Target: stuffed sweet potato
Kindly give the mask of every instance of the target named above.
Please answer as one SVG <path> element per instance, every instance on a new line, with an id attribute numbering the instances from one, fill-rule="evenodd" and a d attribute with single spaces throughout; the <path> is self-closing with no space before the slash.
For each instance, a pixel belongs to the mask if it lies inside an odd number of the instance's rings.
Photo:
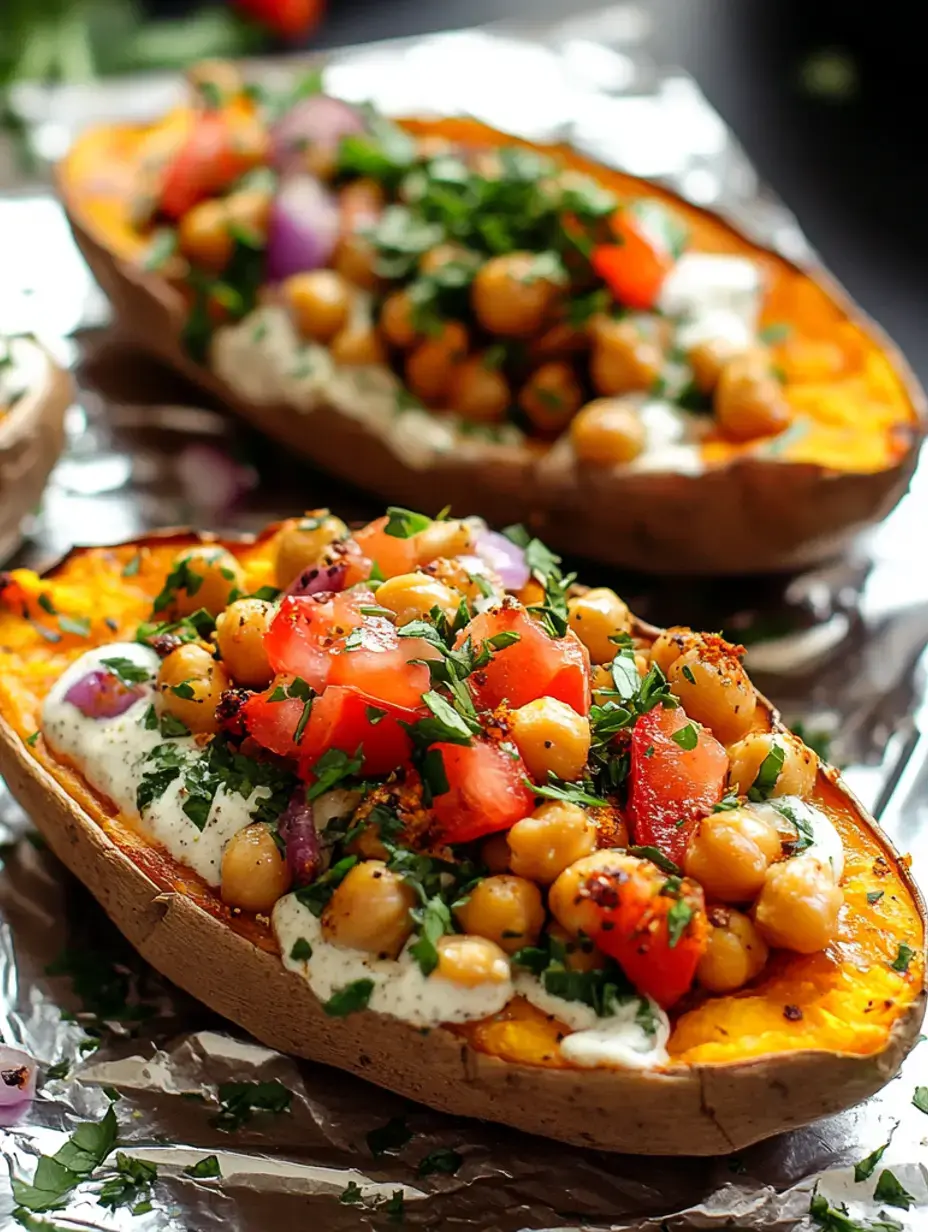
<path id="1" fill-rule="evenodd" d="M 906 486 L 922 433 L 923 397 L 901 359 L 831 283 L 748 241 L 721 220 L 652 185 L 592 163 L 567 149 L 534 147 L 467 119 L 391 121 L 317 93 L 288 100 L 258 99 L 228 64 L 195 71 L 192 102 L 148 127 L 105 127 L 82 136 L 59 170 L 61 195 L 80 246 L 116 309 L 121 330 L 222 398 L 251 422 L 334 473 L 386 497 L 436 512 L 450 501 L 499 522 L 527 521 L 554 544 L 626 566 L 691 573 L 752 572 L 799 566 L 835 553 L 859 528 L 887 513 Z"/>
<path id="2" fill-rule="evenodd" d="M 712 635 L 642 626 L 612 590 L 580 588 L 548 549 L 516 528 L 499 537 L 478 520 L 436 521 L 398 508 L 355 533 L 323 509 L 234 544 L 177 532 L 109 548 L 78 549 L 46 577 L 20 570 L 3 576 L 0 615 L 0 771 L 56 852 L 90 888 L 139 951 L 170 978 L 271 1045 L 336 1065 L 442 1110 L 488 1118 L 575 1143 L 639 1153 L 721 1153 L 858 1102 L 889 1080 L 916 1036 L 925 1000 L 923 905 L 906 866 L 831 770 L 782 725 L 743 671 L 737 648 Z"/>

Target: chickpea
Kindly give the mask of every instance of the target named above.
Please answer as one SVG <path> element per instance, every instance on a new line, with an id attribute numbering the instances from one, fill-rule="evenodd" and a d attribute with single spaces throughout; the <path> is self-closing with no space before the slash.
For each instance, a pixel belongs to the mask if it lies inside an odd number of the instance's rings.
<path id="1" fill-rule="evenodd" d="M 473 550 L 473 533 L 471 527 L 464 521 L 449 519 L 434 522 L 414 537 L 419 565 L 425 565 L 439 558 L 451 559 L 469 553 Z"/>
<path id="2" fill-rule="evenodd" d="M 510 851 L 506 833 L 501 832 L 491 836 L 481 845 L 480 852 L 481 861 L 491 874 L 501 874 L 509 872 Z"/>
<path id="3" fill-rule="evenodd" d="M 481 936 L 459 935 L 446 935 L 437 941 L 438 963 L 433 978 L 440 977 L 460 986 L 471 988 L 486 984 L 504 984 L 510 979 L 510 969 L 508 957 L 499 946 L 492 941 Z"/>
<path id="4" fill-rule="evenodd" d="M 513 953 L 523 946 L 532 945 L 537 941 L 545 922 L 545 912 L 539 888 L 532 882 L 521 877 L 505 874 L 500 874 L 485 878 L 474 886 L 466 900 L 455 912 L 457 922 L 464 931 L 494 941 L 504 952 Z"/>
<path id="5" fill-rule="evenodd" d="M 244 589 L 245 578 L 243 568 L 231 553 L 220 547 L 205 545 L 182 551 L 175 560 L 174 568 L 182 572 L 183 584 L 175 589 L 168 608 L 173 616 L 187 616 L 203 607 L 215 617 L 227 606 L 234 592 Z"/>
<path id="6" fill-rule="evenodd" d="M 728 903 L 751 902 L 761 890 L 769 865 L 781 855 L 781 843 L 776 827 L 742 808 L 711 814 L 701 820 L 688 846 L 684 860 L 684 872 L 702 885 L 708 896 Z"/>
<path id="7" fill-rule="evenodd" d="M 293 519 L 286 521 L 276 535 L 275 582 L 280 589 L 286 589 L 302 571 L 319 563 L 324 553 L 333 543 L 347 538 L 349 532 L 345 523 L 325 509 L 311 511 L 303 519 Z"/>
<path id="8" fill-rule="evenodd" d="M 335 890 L 321 917 L 323 933 L 334 945 L 367 951 L 383 957 L 395 958 L 413 931 L 413 921 L 410 913 L 417 901 L 415 891 L 380 860 L 366 860 L 355 865 Z"/>
<path id="9" fill-rule="evenodd" d="M 602 922 L 602 911 L 586 891 L 587 884 L 599 875 L 610 877 L 627 873 L 638 864 L 633 857 L 627 857 L 624 852 L 610 849 L 599 849 L 568 866 L 556 879 L 548 892 L 548 907 L 559 924 L 571 935 L 591 935 L 599 930 Z"/>
<path id="10" fill-rule="evenodd" d="M 197 62 L 187 70 L 186 77 L 188 84 L 209 109 L 224 105 L 238 97 L 242 93 L 243 84 L 239 69 L 231 61 L 218 59 L 208 59 Z"/>
<path id="11" fill-rule="evenodd" d="M 390 854 L 382 841 L 378 828 L 372 825 L 366 825 L 352 840 L 347 849 L 348 853 L 357 855 L 366 860 L 376 860 L 387 861 Z"/>
<path id="12" fill-rule="evenodd" d="M 345 330 L 349 320 L 353 292 L 346 280 L 333 270 L 319 269 L 293 275 L 284 281 L 281 288 L 284 300 L 301 335 L 305 338 L 326 344 Z"/>
<path id="13" fill-rule="evenodd" d="M 739 794 L 747 794 L 755 779 L 762 763 L 774 748 L 779 748 L 784 754 L 783 762 L 775 783 L 769 795 L 807 797 L 814 791 L 819 763 L 816 754 L 805 746 L 799 738 L 790 733 L 752 732 L 729 748 L 730 763 L 729 784 Z"/>
<path id="14" fill-rule="evenodd" d="M 380 311 L 379 325 L 381 332 L 390 344 L 402 349 L 410 349 L 419 338 L 419 332 L 414 323 L 414 306 L 407 291 L 397 291 L 388 296 L 384 301 Z"/>
<path id="15" fill-rule="evenodd" d="M 643 452 L 647 439 L 644 425 L 636 407 L 619 399 L 604 398 L 591 401 L 579 410 L 570 425 L 570 436 L 575 454 L 580 461 L 597 465 L 612 465 L 630 463 Z"/>
<path id="16" fill-rule="evenodd" d="M 343 234 L 350 234 L 366 228 L 379 217 L 386 202 L 386 194 L 384 188 L 376 181 L 366 176 L 349 182 L 339 192 L 339 209 Z"/>
<path id="17" fill-rule="evenodd" d="M 558 433 L 564 429 L 579 409 L 583 401 L 583 391 L 570 364 L 562 361 L 549 361 L 537 368 L 520 391 L 518 399 L 519 404 L 536 430 L 546 434 Z"/>
<path id="18" fill-rule="evenodd" d="M 724 366 L 739 353 L 739 349 L 724 338 L 717 337 L 707 339 L 696 344 L 687 352 L 687 360 L 693 372 L 693 381 L 702 394 L 711 395 L 715 389 Z"/>
<path id="19" fill-rule="evenodd" d="M 375 365 L 383 365 L 387 359 L 386 351 L 378 334 L 371 326 L 365 325 L 354 326 L 349 324 L 335 335 L 329 345 L 330 355 L 335 364 L 340 366 L 355 367 Z"/>
<path id="20" fill-rule="evenodd" d="M 709 911 L 709 930 L 706 949 L 697 967 L 697 978 L 704 988 L 713 993 L 722 994 L 733 992 L 755 978 L 765 966 L 770 951 L 753 923 L 746 915 L 728 907 L 717 907 Z"/>
<path id="21" fill-rule="evenodd" d="M 466 356 L 468 340 L 465 328 L 459 322 L 446 322 L 440 335 L 428 338 L 421 343 L 408 355 L 405 365 L 406 382 L 410 390 L 425 402 L 435 403 L 445 397 L 455 368 Z"/>
<path id="22" fill-rule="evenodd" d="M 269 191 L 257 189 L 247 189 L 232 193 L 225 199 L 226 213 L 226 226 L 231 229 L 239 229 L 262 242 L 266 242 L 268 231 L 272 202 L 272 196 Z"/>
<path id="23" fill-rule="evenodd" d="M 605 957 L 589 938 L 583 935 L 577 936 L 572 935 L 557 922 L 552 921 L 546 930 L 548 934 L 564 951 L 564 966 L 570 971 L 588 972 L 602 968 L 605 964 Z"/>
<path id="24" fill-rule="evenodd" d="M 549 801 L 536 808 L 532 815 L 515 823 L 508 833 L 508 845 L 510 852 L 510 866 L 515 874 L 548 886 L 571 864 L 596 850 L 598 837 L 597 827 L 585 811 L 578 805 L 560 801 Z"/>
<path id="25" fill-rule="evenodd" d="M 419 260 L 419 271 L 426 275 L 434 275 L 449 265 L 461 265 L 472 267 L 479 263 L 479 258 L 476 253 L 462 245 L 450 242 L 446 242 L 437 245 L 425 253 Z"/>
<path id="26" fill-rule="evenodd" d="M 650 391 L 660 376 L 664 360 L 664 351 L 656 332 L 646 326 L 641 318 L 627 317 L 621 319 L 601 318 L 595 327 L 590 368 L 593 384 L 600 394 L 614 396 L 639 391 Z"/>
<path id="27" fill-rule="evenodd" d="M 570 705 L 551 697 L 541 697 L 509 713 L 510 733 L 531 775 L 540 782 L 547 782 L 549 772 L 564 780 L 578 779 L 586 766 L 591 742 L 590 721 L 575 711 Z"/>
<path id="28" fill-rule="evenodd" d="M 698 636 L 687 627 L 673 626 L 662 631 L 651 646 L 651 661 L 659 666 L 665 676 L 669 673 L 670 668 L 674 661 L 686 651 L 691 649 L 700 642 Z"/>
<path id="29" fill-rule="evenodd" d="M 475 355 L 463 361 L 452 370 L 446 392 L 449 408 L 472 422 L 485 423 L 497 422 L 504 417 L 511 401 L 511 394 L 507 380 L 498 368 L 487 365 L 486 355 Z"/>
<path id="30" fill-rule="evenodd" d="M 769 945 L 809 954 L 823 950 L 835 936 L 843 895 L 830 869 L 812 855 L 802 855 L 774 864 L 769 869 L 755 908 L 754 919 L 761 934 Z"/>
<path id="31" fill-rule="evenodd" d="M 216 626 L 218 647 L 225 667 L 237 684 L 258 689 L 265 687 L 271 681 L 272 673 L 264 641 L 274 610 L 272 604 L 255 598 L 244 598 L 233 602 L 217 617 Z"/>
<path id="32" fill-rule="evenodd" d="M 254 823 L 237 832 L 227 843 L 222 853 L 220 891 L 223 902 L 232 907 L 251 912 L 269 912 L 290 887 L 291 877 L 286 859 L 281 853 L 270 830 L 263 823 Z"/>
<path id="33" fill-rule="evenodd" d="M 490 333 L 508 337 L 527 337 L 539 332 L 548 320 L 559 292 L 558 286 L 550 278 L 537 275 L 539 256 L 529 252 L 515 252 L 490 258 L 476 274 L 471 291 L 472 307 L 481 326 Z"/>
<path id="34" fill-rule="evenodd" d="M 724 744 L 732 743 L 747 733 L 752 723 L 756 707 L 756 691 L 735 654 L 726 652 L 714 644 L 709 648 L 704 644 L 686 651 L 672 663 L 667 674 L 672 692 L 681 702 L 689 716 L 711 728 L 715 736 Z"/>
<path id="35" fill-rule="evenodd" d="M 791 423 L 792 414 L 779 382 L 770 370 L 764 357 L 751 352 L 731 359 L 722 369 L 715 391 L 713 409 L 720 431 L 731 440 L 742 442 L 780 433 Z"/>
<path id="36" fill-rule="evenodd" d="M 600 664 L 613 661 L 618 649 L 616 643 L 610 639 L 620 633 L 629 632 L 631 620 L 629 610 L 622 599 L 610 588 L 598 587 L 568 601 L 569 624 L 589 652 L 593 663 Z"/>
<path id="37" fill-rule="evenodd" d="M 375 593 L 377 603 L 395 613 L 395 623 L 399 626 L 428 617 L 432 609 L 437 606 L 452 623 L 460 605 L 460 594 L 443 583 L 424 573 L 417 572 L 394 576 L 380 585 Z"/>
<path id="38" fill-rule="evenodd" d="M 370 291 L 378 290 L 381 281 L 375 270 L 377 254 L 372 242 L 361 234 L 351 233 L 343 236 L 336 245 L 332 263 L 336 272 L 352 285 Z"/>
<path id="39" fill-rule="evenodd" d="M 190 261 L 211 271 L 217 273 L 224 269 L 231 258 L 234 242 L 228 228 L 225 202 L 221 200 L 206 200 L 192 207 L 180 218 L 177 235 L 179 248 Z"/>
<path id="40" fill-rule="evenodd" d="M 169 714 L 181 721 L 192 733 L 215 733 L 218 729 L 216 709 L 222 693 L 231 688 L 231 682 L 225 669 L 204 646 L 196 643 L 187 643 L 180 646 L 165 657 L 161 664 L 156 681 L 156 708 L 160 714 Z"/>

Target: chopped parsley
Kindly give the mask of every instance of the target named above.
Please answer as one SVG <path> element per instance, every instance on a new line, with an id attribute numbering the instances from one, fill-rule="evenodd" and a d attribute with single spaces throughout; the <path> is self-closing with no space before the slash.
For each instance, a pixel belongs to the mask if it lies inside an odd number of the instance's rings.
<path id="1" fill-rule="evenodd" d="M 438 1148 L 425 1156 L 420 1160 L 416 1170 L 417 1177 L 422 1178 L 432 1175 L 455 1175 L 463 1163 L 463 1157 L 455 1150 L 448 1148 Z"/>
<path id="2" fill-rule="evenodd" d="M 308 885 L 298 888 L 295 892 L 296 898 L 316 916 L 320 917 L 335 890 L 348 873 L 358 862 L 358 855 L 348 855 L 339 860 Z"/>
<path id="3" fill-rule="evenodd" d="M 215 1154 L 205 1157 L 194 1164 L 184 1168 L 184 1174 L 196 1179 L 208 1179 L 221 1178 L 222 1174 L 218 1158 Z"/>
<path id="4" fill-rule="evenodd" d="M 892 1134 L 889 1139 L 882 1145 L 856 1164 L 854 1168 L 854 1180 L 858 1183 L 870 1178 L 891 1143 Z"/>
<path id="5" fill-rule="evenodd" d="M 160 271 L 177 251 L 178 239 L 176 229 L 168 227 L 159 227 L 154 232 L 147 248 L 142 257 L 142 268 L 148 271 Z"/>
<path id="6" fill-rule="evenodd" d="M 697 730 L 694 724 L 690 722 L 686 724 L 672 734 L 671 738 L 679 747 L 685 751 L 689 751 L 696 748 L 698 741 L 698 735 Z"/>
<path id="7" fill-rule="evenodd" d="M 432 525 L 432 519 L 424 515 L 400 507 L 390 506 L 387 511 L 387 521 L 384 527 L 384 532 L 393 537 L 406 539 L 427 529 Z"/>
<path id="8" fill-rule="evenodd" d="M 362 750 L 359 746 L 353 757 L 335 748 L 328 749 L 309 769 L 316 781 L 307 789 L 307 801 L 311 802 L 337 785 L 356 776 L 360 772 L 363 763 Z"/>
<path id="9" fill-rule="evenodd" d="M 309 941 L 305 938 L 301 937 L 296 940 L 291 948 L 290 955 L 291 960 L 296 961 L 308 961 L 312 956 L 312 947 Z"/>
<path id="10" fill-rule="evenodd" d="M 916 954 L 916 950 L 904 943 L 900 943 L 895 960 L 891 963 L 891 968 L 897 972 L 904 973 L 908 971 L 911 962 Z"/>
<path id="11" fill-rule="evenodd" d="M 523 780 L 536 796 L 592 807 L 608 805 L 608 801 L 592 793 L 591 784 L 567 782 L 558 779 L 549 772 L 549 783 L 540 785 L 535 784 L 527 778 Z"/>
<path id="12" fill-rule="evenodd" d="M 909 1209 L 915 1204 L 915 1199 L 901 1184 L 890 1169 L 884 1169 L 880 1174 L 874 1192 L 874 1199 L 879 1202 L 884 1202 L 888 1205 L 905 1210 Z"/>
<path id="13" fill-rule="evenodd" d="M 178 644 L 194 641 L 207 641 L 215 631 L 215 619 L 206 609 L 200 608 L 187 617 L 171 622 L 144 622 L 138 626 L 135 640 L 144 645 L 153 645 L 160 639 L 172 639 Z"/>
<path id="14" fill-rule="evenodd" d="M 375 1159 L 399 1150 L 409 1142 L 413 1136 L 407 1124 L 405 1117 L 398 1116 L 392 1118 L 385 1124 L 367 1133 L 366 1140 L 369 1150 Z"/>
<path id="15" fill-rule="evenodd" d="M 69 1193 L 103 1164 L 115 1146 L 118 1129 L 115 1112 L 111 1106 L 100 1122 L 86 1122 L 79 1125 L 53 1156 L 40 1156 L 31 1183 L 15 1177 L 12 1181 L 13 1198 L 18 1207 L 28 1212 L 42 1212 L 60 1207 Z"/>
<path id="16" fill-rule="evenodd" d="M 833 1208 L 824 1196 L 817 1192 L 812 1195 L 809 1211 L 811 1217 L 823 1232 L 903 1232 L 902 1224 L 886 1216 L 885 1212 L 881 1212 L 879 1221 L 862 1223 L 851 1218 L 843 1204 Z"/>
<path id="17" fill-rule="evenodd" d="M 639 1013 L 635 1019 L 653 1035 L 654 1026 L 647 998 L 640 998 L 616 963 L 609 958 L 603 967 L 588 971 L 571 970 L 567 965 L 567 952 L 565 946 L 556 938 L 546 935 L 539 945 L 524 947 L 513 954 L 512 962 L 533 972 L 549 994 L 587 1005 L 600 1017 L 607 1017 L 615 1013 L 619 1005 L 636 999 L 643 1003 L 649 1013 Z"/>
<path id="18" fill-rule="evenodd" d="M 774 743 L 760 765 L 754 780 L 748 792 L 748 798 L 754 802 L 766 800 L 771 794 L 775 787 L 780 775 L 785 759 L 785 750 L 781 743 Z"/>
<path id="19" fill-rule="evenodd" d="M 59 627 L 63 633 L 67 633 L 76 636 L 84 638 L 88 638 L 91 628 L 91 621 L 89 617 L 77 616 L 59 615 L 58 620 Z"/>
<path id="20" fill-rule="evenodd" d="M 131 578 L 138 575 L 140 568 L 142 556 L 140 550 L 127 562 L 121 572 L 122 578 Z"/>
<path id="21" fill-rule="evenodd" d="M 374 989 L 374 982 L 370 979 L 358 979 L 335 991 L 329 999 L 323 1003 L 323 1008 L 326 1014 L 335 1017 L 344 1017 L 366 1009 Z"/>
<path id="22" fill-rule="evenodd" d="M 668 936 L 669 948 L 674 949 L 679 942 L 691 921 L 694 913 L 692 908 L 683 898 L 678 898 L 671 906 L 667 914 Z"/>
<path id="23" fill-rule="evenodd" d="M 866 897 L 868 904 L 873 905 L 879 901 L 884 895 L 884 890 L 878 890 L 876 891 L 871 891 L 867 893 Z"/>
<path id="24" fill-rule="evenodd" d="M 122 657 L 101 660 L 102 664 L 123 681 L 128 684 L 148 682 L 151 678 L 151 670 L 147 667 L 138 665 L 128 658 Z"/>
<path id="25" fill-rule="evenodd" d="M 276 1079 L 266 1081 L 229 1082 L 220 1084 L 218 1090 L 220 1110 L 210 1123 L 215 1127 L 226 1132 L 235 1130 L 250 1120 L 255 1111 L 265 1111 L 277 1114 L 289 1111 L 292 1100 L 292 1092 Z"/>
<path id="26" fill-rule="evenodd" d="M 118 1152 L 115 1161 L 115 1175 L 105 1181 L 98 1196 L 98 1205 L 114 1210 L 120 1207 L 130 1207 L 132 1214 L 142 1214 L 151 1209 L 151 1188 L 158 1176 L 157 1165 Z"/>
<path id="27" fill-rule="evenodd" d="M 628 847 L 628 853 L 642 859 L 647 860 L 656 865 L 662 871 L 675 876 L 682 876 L 682 869 L 673 861 L 657 848 L 653 846 L 646 845 L 642 846 L 632 846 Z"/>
<path id="28" fill-rule="evenodd" d="M 912 1100 L 912 1104 L 923 1113 L 928 1114 L 928 1086 L 919 1086 L 915 1088 Z"/>

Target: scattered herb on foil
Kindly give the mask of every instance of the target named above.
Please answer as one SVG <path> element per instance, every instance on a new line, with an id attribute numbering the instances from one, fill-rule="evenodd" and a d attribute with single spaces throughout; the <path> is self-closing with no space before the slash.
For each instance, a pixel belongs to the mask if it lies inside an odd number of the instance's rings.
<path id="1" fill-rule="evenodd" d="M 329 1015 L 335 1017 L 345 1017 L 366 1009 L 374 989 L 374 982 L 370 979 L 358 979 L 335 991 L 323 1005 L 324 1011 Z"/>
<path id="2" fill-rule="evenodd" d="M 844 1206 L 832 1207 L 823 1194 L 815 1192 L 811 1198 L 809 1212 L 811 1217 L 823 1232 L 903 1232 L 903 1227 L 899 1222 L 891 1219 L 882 1212 L 880 1220 L 876 1222 L 868 1221 L 864 1223 L 852 1218 Z"/>
<path id="3" fill-rule="evenodd" d="M 114 961 L 93 950 L 65 948 L 45 969 L 47 975 L 69 977 L 73 994 L 81 1001 L 81 1023 L 97 1032 L 104 1030 L 109 1023 L 118 1023 L 125 1027 L 131 1027 L 151 1018 L 155 1012 L 155 1006 L 146 1002 L 139 988 L 142 966 L 134 953 L 126 947 L 124 959 L 122 954 Z"/>
<path id="4" fill-rule="evenodd" d="M 912 1100 L 912 1104 L 921 1112 L 928 1114 L 928 1086 L 919 1086 L 915 1088 Z"/>
<path id="5" fill-rule="evenodd" d="M 870 1178 L 892 1141 L 892 1133 L 889 1138 L 883 1145 L 876 1149 L 854 1166 L 854 1180 L 859 1183 Z"/>
<path id="6" fill-rule="evenodd" d="M 218 1086 L 219 1112 L 210 1122 L 214 1127 L 227 1132 L 237 1129 L 250 1120 L 255 1111 L 264 1111 L 276 1114 L 290 1111 L 292 1092 L 276 1079 L 266 1081 L 229 1082 Z"/>
<path id="7" fill-rule="evenodd" d="M 900 943 L 896 957 L 891 965 L 891 969 L 901 973 L 906 973 L 912 960 L 916 954 L 916 950 L 904 943 Z"/>
<path id="8" fill-rule="evenodd" d="M 432 1175 L 454 1175 L 460 1168 L 463 1162 L 463 1157 L 455 1150 L 448 1148 L 438 1148 L 421 1159 L 416 1170 L 417 1177 L 422 1178 Z"/>
<path id="9" fill-rule="evenodd" d="M 115 1113 L 111 1105 L 100 1122 L 86 1122 L 79 1125 L 53 1156 L 40 1155 L 31 1183 L 14 1177 L 12 1181 L 13 1196 L 17 1206 L 31 1212 L 39 1212 L 59 1208 L 69 1193 L 106 1160 L 116 1143 L 118 1128 Z"/>
<path id="10" fill-rule="evenodd" d="M 648 860 L 664 872 L 676 876 L 682 876 L 682 869 L 673 861 L 657 848 L 649 845 L 643 846 L 632 846 L 628 847 L 628 853 L 637 857 Z"/>
<path id="11" fill-rule="evenodd" d="M 151 670 L 147 667 L 139 665 L 124 656 L 101 660 L 102 665 L 106 667 L 121 680 L 128 684 L 148 682 L 151 678 Z"/>
<path id="12" fill-rule="evenodd" d="M 783 766 L 785 758 L 785 750 L 781 744 L 775 742 L 761 763 L 754 780 L 748 792 L 748 796 L 751 801 L 759 802 L 767 799 L 775 787 Z"/>
<path id="13" fill-rule="evenodd" d="M 48 1066 L 45 1072 L 47 1079 L 65 1079 L 71 1071 L 71 1060 L 64 1059 L 60 1061 Z"/>
<path id="14" fill-rule="evenodd" d="M 362 1199 L 362 1191 L 355 1181 L 351 1181 L 343 1192 L 339 1196 L 339 1202 L 345 1205 L 352 1205 L 359 1204 Z"/>
<path id="15" fill-rule="evenodd" d="M 407 1124 L 405 1117 L 399 1116 L 390 1119 L 387 1123 L 368 1132 L 366 1136 L 366 1141 L 371 1154 L 375 1159 L 399 1150 L 409 1142 L 413 1135 Z"/>
<path id="16" fill-rule="evenodd" d="M 129 1156 L 122 1152 L 117 1152 L 114 1175 L 105 1180 L 97 1199 L 99 1205 L 112 1210 L 122 1207 L 129 1207 L 134 1215 L 142 1214 L 151 1209 L 151 1188 L 158 1175 L 157 1165 Z"/>
<path id="17" fill-rule="evenodd" d="M 900 1209 L 907 1210 L 914 1205 L 915 1199 L 901 1184 L 891 1170 L 885 1168 L 880 1174 L 874 1192 L 874 1199 Z"/>
<path id="18" fill-rule="evenodd" d="M 185 1174 L 196 1179 L 206 1179 L 221 1178 L 222 1174 L 217 1156 L 213 1154 L 207 1156 L 183 1170 Z"/>
<path id="19" fill-rule="evenodd" d="M 405 1207 L 404 1194 L 402 1190 L 395 1190 L 387 1201 L 383 1204 L 383 1209 L 388 1218 L 388 1222 L 399 1224 L 404 1222 L 405 1216 Z"/>

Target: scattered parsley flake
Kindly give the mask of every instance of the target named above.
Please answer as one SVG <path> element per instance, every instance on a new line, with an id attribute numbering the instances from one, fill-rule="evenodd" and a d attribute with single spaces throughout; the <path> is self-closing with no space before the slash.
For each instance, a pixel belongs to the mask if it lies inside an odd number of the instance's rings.
<path id="1" fill-rule="evenodd" d="M 463 1162 L 463 1157 L 455 1150 L 448 1148 L 438 1148 L 422 1158 L 417 1166 L 416 1173 L 417 1177 L 422 1178 L 435 1174 L 442 1175 L 454 1175 L 460 1168 Z"/>
<path id="2" fill-rule="evenodd" d="M 387 510 L 387 521 L 384 527 L 384 532 L 393 537 L 406 539 L 427 529 L 432 525 L 432 519 L 424 515 L 400 507 L 390 506 Z"/>
<path id="3" fill-rule="evenodd" d="M 928 1086 L 919 1086 L 915 1088 L 912 1100 L 912 1104 L 923 1113 L 928 1114 Z"/>
<path id="4" fill-rule="evenodd" d="M 218 1158 L 214 1153 L 183 1169 L 185 1174 L 197 1179 L 206 1179 L 221 1178 L 222 1174 Z"/>
<path id="5" fill-rule="evenodd" d="M 649 845 L 643 846 L 632 846 L 628 847 L 628 853 L 642 859 L 647 859 L 663 871 L 671 875 L 682 876 L 683 870 L 673 861 L 657 848 Z"/>
<path id="6" fill-rule="evenodd" d="M 785 759 L 785 749 L 781 743 L 774 743 L 770 750 L 761 763 L 754 780 L 748 792 L 748 798 L 755 803 L 766 800 L 774 789 L 779 778 Z"/>
<path id="7" fill-rule="evenodd" d="M 362 751 L 360 747 L 353 756 L 334 748 L 327 750 L 309 770 L 316 780 L 307 790 L 307 801 L 311 802 L 345 780 L 354 777 L 360 772 L 363 762 Z"/>
<path id="8" fill-rule="evenodd" d="M 880 1174 L 874 1192 L 874 1199 L 879 1202 L 884 1202 L 888 1205 L 905 1210 L 911 1209 L 915 1202 L 914 1197 L 909 1193 L 904 1188 L 892 1172 L 888 1169 L 884 1169 Z"/>
<path id="9" fill-rule="evenodd" d="M 147 667 L 141 666 L 126 657 L 116 657 L 102 660 L 102 665 L 106 667 L 114 674 L 127 684 L 143 683 L 151 680 L 151 670 Z"/>
<path id="10" fill-rule="evenodd" d="M 294 961 L 308 961 L 312 956 L 312 947 L 310 943 L 306 938 L 300 937 L 294 943 L 290 952 L 290 958 Z"/>
<path id="11" fill-rule="evenodd" d="M 854 1180 L 858 1183 L 870 1178 L 891 1143 L 892 1135 L 883 1145 L 876 1149 L 854 1166 Z"/>
<path id="12" fill-rule="evenodd" d="M 139 572 L 141 563 L 141 552 L 137 552 L 125 565 L 121 573 L 122 578 L 131 578 L 137 576 Z"/>
<path id="13" fill-rule="evenodd" d="M 897 972 L 904 973 L 908 971 L 911 962 L 917 951 L 904 943 L 900 943 L 896 957 L 890 967 Z"/>
<path id="14" fill-rule="evenodd" d="M 407 1124 L 405 1117 L 400 1116 L 392 1118 L 385 1124 L 368 1132 L 365 1140 L 374 1159 L 380 1158 L 389 1153 L 399 1150 L 409 1142 L 413 1136 Z"/>
<path id="15" fill-rule="evenodd" d="M 679 942 L 693 917 L 693 909 L 684 899 L 680 898 L 673 903 L 667 913 L 668 937 L 669 948 L 674 949 Z"/>
<path id="16" fill-rule="evenodd" d="M 689 722 L 672 734 L 671 738 L 682 750 L 689 751 L 695 749 L 698 742 L 698 733 L 694 724 Z"/>
<path id="17" fill-rule="evenodd" d="M 884 890 L 878 890 L 876 891 L 871 891 L 867 893 L 866 897 L 868 904 L 873 905 L 879 901 L 884 895 Z"/>
<path id="18" fill-rule="evenodd" d="M 335 991 L 329 999 L 323 1003 L 323 1009 L 329 1015 L 335 1017 L 345 1017 L 356 1012 L 366 1009 L 374 989 L 374 982 L 370 979 L 358 979 Z"/>
<path id="19" fill-rule="evenodd" d="M 523 780 L 536 796 L 592 807 L 607 806 L 608 801 L 594 794 L 587 788 L 586 784 L 566 782 L 550 775 L 548 784 L 534 784 L 528 777 Z"/>
<path id="20" fill-rule="evenodd" d="M 84 638 L 88 638 L 91 628 L 91 622 L 90 618 L 82 616 L 73 617 L 66 615 L 60 615 L 58 618 L 59 627 L 63 632 Z"/>
<path id="21" fill-rule="evenodd" d="M 210 1122 L 214 1127 L 227 1132 L 237 1129 L 252 1118 L 254 1111 L 265 1111 L 277 1114 L 290 1111 L 292 1092 L 276 1079 L 268 1081 L 227 1082 L 219 1085 L 218 1092 L 220 1111 Z"/>

